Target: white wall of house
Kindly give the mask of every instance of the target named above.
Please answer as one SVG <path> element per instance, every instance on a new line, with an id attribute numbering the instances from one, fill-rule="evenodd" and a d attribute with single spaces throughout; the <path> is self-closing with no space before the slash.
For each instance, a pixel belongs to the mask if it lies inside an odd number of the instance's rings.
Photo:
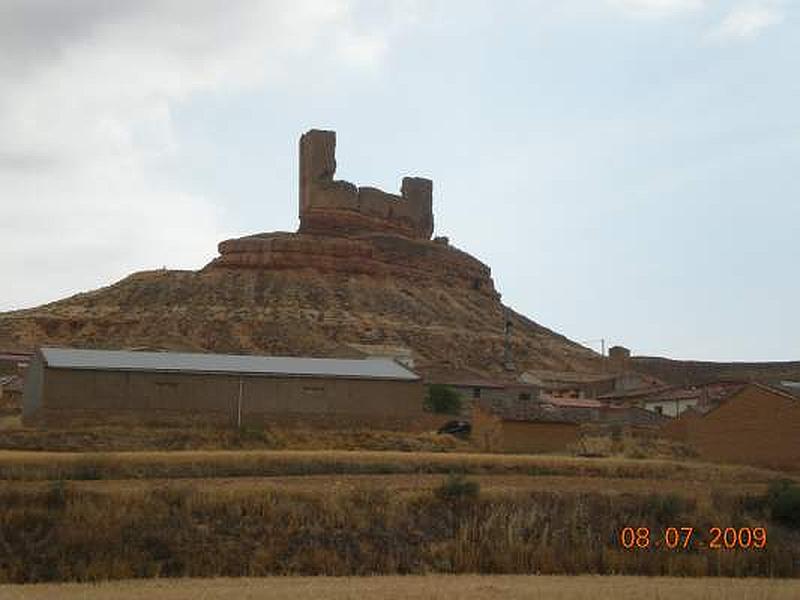
<path id="1" fill-rule="evenodd" d="M 698 399 L 678 399 L 674 400 L 645 401 L 642 408 L 671 417 L 676 417 L 689 408 L 695 407 L 698 403 Z"/>

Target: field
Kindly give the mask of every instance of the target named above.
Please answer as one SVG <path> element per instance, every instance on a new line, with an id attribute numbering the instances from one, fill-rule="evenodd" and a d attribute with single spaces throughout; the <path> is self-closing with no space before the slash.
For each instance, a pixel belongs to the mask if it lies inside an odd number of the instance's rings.
<path id="1" fill-rule="evenodd" d="M 416 452 L 319 450 L 233 451 L 210 450 L 206 451 L 157 451 L 102 453 L 0 451 L 0 480 L 33 480 L 191 478 L 340 474 L 447 474 L 451 473 L 544 476 L 562 475 L 571 477 L 628 479 L 726 484 L 764 484 L 781 475 L 777 472 L 751 467 L 722 465 L 670 460 L 651 460 L 616 458 L 588 458 L 548 455 L 510 455 L 455 452 L 446 453 Z"/>
<path id="2" fill-rule="evenodd" d="M 189 600 L 218 598 L 294 600 L 325 598 L 333 600 L 372 598 L 395 600 L 410 598 L 467 600 L 493 598 L 508 600 L 543 598 L 558 600 L 594 600 L 598 598 L 613 598 L 617 600 L 789 600 L 800 597 L 800 581 L 709 578 L 663 578 L 576 576 L 570 577 L 548 576 L 466 576 L 398 576 L 355 578 L 301 577 L 183 580 L 127 581 L 95 585 L 79 584 L 53 584 L 18 586 L 0 586 L 0 596 L 9 600 L 37 600 L 57 597 L 62 600 L 99 600 L 112 597 L 121 600 L 141 600 L 147 598 L 157 598 L 161 600 Z"/>
<path id="3" fill-rule="evenodd" d="M 313 597 L 531 597 L 538 594 L 576 599 L 606 594 L 618 597 L 705 597 L 789 598 L 798 591 L 795 585 L 776 579 L 800 577 L 800 530 L 776 517 L 770 500 L 777 482 L 797 476 L 751 467 L 703 463 L 681 455 L 680 450 L 646 442 L 659 458 L 641 458 L 643 449 L 628 440 L 613 457 L 589 458 L 564 455 L 501 455 L 477 451 L 466 441 L 434 434 L 360 430 L 247 429 L 240 431 L 196 425 L 107 426 L 66 429 L 25 429 L 12 420 L 0 427 L 0 584 L 38 583 L 34 586 L 0 587 L 0 597 L 36 598 L 57 591 L 58 597 L 196 597 L 199 589 L 211 597 Z M 712 527 L 767 528 L 766 548 L 710 549 L 710 531 Z M 644 548 L 623 549 L 619 535 L 624 527 L 649 527 L 653 542 Z M 695 527 L 691 545 L 671 550 L 662 544 L 667 527 Z M 64 582 L 110 582 L 100 586 L 76 587 Z M 664 575 L 696 579 L 653 579 Z M 620 575 L 647 575 L 651 578 L 625 578 Z"/>
<path id="4" fill-rule="evenodd" d="M 407 452 L 364 450 L 214 450 L 111 452 L 60 452 L 0 450 L 0 582 L 94 581 L 146 578 L 302 576 L 306 575 L 553 574 L 797 577 L 800 573 L 800 532 L 772 520 L 768 499 L 769 486 L 784 475 L 763 469 L 671 460 L 504 455 L 462 452 Z M 763 549 L 712 550 L 706 547 L 710 527 L 767 527 L 770 541 Z M 525 594 L 528 587 L 517 579 L 445 579 L 471 593 L 497 585 L 501 593 Z M 666 527 L 695 526 L 696 544 L 682 551 L 655 546 Z M 619 532 L 624 526 L 650 527 L 654 546 L 633 551 L 620 547 Z M 403 585 L 428 586 L 422 595 L 437 592 L 436 578 L 403 579 Z M 347 597 L 348 588 L 337 580 L 319 580 L 340 597 Z M 381 585 L 382 579 L 368 579 L 355 585 Z M 726 584 L 709 582 L 701 589 Z M 178 598 L 184 583 L 175 583 Z M 213 585 L 246 585 L 221 581 Z M 550 585 L 537 577 L 534 585 Z M 291 587 L 293 579 L 278 580 Z"/>

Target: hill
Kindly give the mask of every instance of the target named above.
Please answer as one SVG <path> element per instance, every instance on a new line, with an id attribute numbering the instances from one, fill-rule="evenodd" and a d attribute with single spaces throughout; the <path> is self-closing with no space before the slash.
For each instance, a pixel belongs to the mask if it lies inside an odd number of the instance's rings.
<path id="1" fill-rule="evenodd" d="M 768 383 L 773 383 L 784 380 L 793 381 L 800 381 L 800 361 L 770 362 L 725 362 L 674 360 L 658 357 L 637 356 L 632 358 L 631 367 L 638 372 L 646 373 L 672 385 L 694 385 L 720 381 L 750 381 Z"/>
<path id="2" fill-rule="evenodd" d="M 277 270 L 210 268 L 199 272 L 157 271 L 138 273 L 108 287 L 35 308 L 0 315 L 0 347 L 30 349 L 38 345 L 67 345 L 98 348 L 147 347 L 178 350 L 318 356 L 354 356 L 358 353 L 347 343 L 393 345 L 411 347 L 420 369 L 470 370 L 483 375 L 503 375 L 504 307 L 496 297 L 461 288 L 431 287 L 407 280 L 304 270 Z M 589 369 L 597 360 L 593 353 L 557 334 L 509 311 L 508 316 L 514 324 L 511 345 L 517 368 Z"/>
<path id="3" fill-rule="evenodd" d="M 597 354 L 512 311 L 501 303 L 488 266 L 450 244 L 448 238 L 433 238 L 432 181 L 406 176 L 399 196 L 335 179 L 335 132 L 311 130 L 300 139 L 299 231 L 263 233 L 219 243 L 219 257 L 198 272 L 164 270 L 136 273 L 108 287 L 35 308 L 0 314 L 0 348 L 29 350 L 44 344 L 100 348 L 146 347 L 178 350 L 316 356 L 360 356 L 364 346 L 398 346 L 411 349 L 417 367 L 424 372 L 455 372 L 512 379 L 524 369 L 597 370 L 601 359 Z M 506 348 L 505 332 L 511 328 Z"/>

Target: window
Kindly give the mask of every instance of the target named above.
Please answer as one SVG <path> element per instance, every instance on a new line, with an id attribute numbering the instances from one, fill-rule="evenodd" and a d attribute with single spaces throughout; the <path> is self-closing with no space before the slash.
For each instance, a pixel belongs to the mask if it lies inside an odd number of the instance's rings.
<path id="1" fill-rule="evenodd" d="M 472 393 L 472 397 L 475 399 L 480 399 L 481 397 L 481 388 L 479 387 L 473 387 Z"/>
<path id="2" fill-rule="evenodd" d="M 659 405 L 657 405 L 653 407 L 653 408 L 656 413 L 660 415 L 663 414 L 663 406 Z"/>
<path id="3" fill-rule="evenodd" d="M 528 392 L 521 392 L 518 397 L 520 401 L 527 401 L 531 400 L 531 394 Z"/>

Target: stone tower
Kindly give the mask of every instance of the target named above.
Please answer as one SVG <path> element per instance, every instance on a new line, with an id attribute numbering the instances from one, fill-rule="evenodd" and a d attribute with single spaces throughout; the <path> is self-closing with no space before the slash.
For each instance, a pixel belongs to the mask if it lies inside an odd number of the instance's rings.
<path id="1" fill-rule="evenodd" d="M 369 233 L 388 233 L 415 239 L 429 240 L 433 232 L 432 180 L 415 177 L 405 177 L 402 182 L 400 195 L 390 194 L 373 187 L 359 187 L 349 182 L 334 179 L 336 168 L 336 135 L 334 131 L 310 130 L 299 139 L 299 204 L 300 232 L 330 235 L 353 235 Z"/>

